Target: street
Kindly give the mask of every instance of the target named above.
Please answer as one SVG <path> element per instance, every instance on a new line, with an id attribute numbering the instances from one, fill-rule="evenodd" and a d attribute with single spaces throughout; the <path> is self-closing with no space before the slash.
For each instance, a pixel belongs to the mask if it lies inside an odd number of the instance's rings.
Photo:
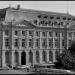
<path id="1" fill-rule="evenodd" d="M 31 74 L 29 72 L 25 72 L 20 70 L 2 70 L 1 69 L 0 74 Z"/>

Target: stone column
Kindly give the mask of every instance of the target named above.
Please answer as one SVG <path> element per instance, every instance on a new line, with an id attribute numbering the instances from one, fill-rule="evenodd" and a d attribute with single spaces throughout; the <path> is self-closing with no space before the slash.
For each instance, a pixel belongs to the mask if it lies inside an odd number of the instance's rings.
<path id="1" fill-rule="evenodd" d="M 21 51 L 19 51 L 19 65 L 21 65 Z"/>
<path id="2" fill-rule="evenodd" d="M 53 52 L 53 62 L 55 62 L 55 50 L 51 51 Z"/>
<path id="3" fill-rule="evenodd" d="M 42 38 L 42 32 L 40 30 L 40 50 L 42 47 L 42 41 L 41 36 Z"/>
<path id="4" fill-rule="evenodd" d="M 49 32 L 47 32 L 47 50 L 49 47 L 49 41 L 48 43 Z"/>
<path id="5" fill-rule="evenodd" d="M 12 51 L 12 67 L 15 67 L 14 59 L 15 55 L 14 57 L 14 51 Z"/>
<path id="6" fill-rule="evenodd" d="M 54 39 L 55 36 L 53 31 L 53 49 L 55 49 L 55 37 Z"/>
<path id="7" fill-rule="evenodd" d="M 6 66 L 5 59 L 5 51 L 2 51 L 2 67 L 5 67 Z"/>
<path id="8" fill-rule="evenodd" d="M 26 51 L 26 65 L 31 65 L 29 62 L 29 51 Z"/>
<path id="9" fill-rule="evenodd" d="M 46 55 L 47 53 L 46 57 L 47 55 L 47 62 L 49 62 L 49 50 L 46 50 Z"/>
<path id="10" fill-rule="evenodd" d="M 36 51 L 34 49 L 33 54 L 33 64 L 36 64 Z"/>
<path id="11" fill-rule="evenodd" d="M 26 42 L 27 50 L 29 45 L 28 43 L 29 39 L 28 41 L 28 34 L 29 36 L 28 31 L 27 29 L 26 33 L 27 31 L 26 36 Z"/>
<path id="12" fill-rule="evenodd" d="M 40 57 L 40 63 L 44 63 L 42 61 L 42 50 L 39 51 L 40 55 L 39 53 Z"/>

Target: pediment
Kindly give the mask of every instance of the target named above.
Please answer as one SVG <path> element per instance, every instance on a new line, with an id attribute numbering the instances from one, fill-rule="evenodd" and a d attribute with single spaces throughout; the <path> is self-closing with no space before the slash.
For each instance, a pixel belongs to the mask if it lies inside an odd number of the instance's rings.
<path id="1" fill-rule="evenodd" d="M 29 28 L 33 28 L 37 27 L 30 22 L 25 20 L 22 21 L 18 22 L 17 22 L 12 25 L 14 25 L 20 27 L 25 27 Z"/>

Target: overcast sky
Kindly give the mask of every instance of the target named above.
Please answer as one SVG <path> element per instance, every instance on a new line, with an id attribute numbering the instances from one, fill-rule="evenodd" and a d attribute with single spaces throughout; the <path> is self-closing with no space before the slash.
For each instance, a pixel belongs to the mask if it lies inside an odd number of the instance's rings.
<path id="1" fill-rule="evenodd" d="M 21 8 L 32 9 L 40 10 L 49 11 L 56 12 L 67 13 L 67 8 L 69 12 L 69 13 L 75 15 L 75 1 L 0 1 L 0 8 L 5 8 L 9 6 L 10 3 L 11 5 L 11 7 L 15 7 L 16 8 L 19 3 L 21 6 Z"/>

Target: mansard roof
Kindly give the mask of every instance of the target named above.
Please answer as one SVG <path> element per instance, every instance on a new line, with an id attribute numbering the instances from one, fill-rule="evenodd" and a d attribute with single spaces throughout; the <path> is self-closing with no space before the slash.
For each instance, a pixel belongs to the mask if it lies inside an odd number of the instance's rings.
<path id="1" fill-rule="evenodd" d="M 24 12 L 35 13 L 40 14 L 53 15 L 61 16 L 65 16 L 68 17 L 66 16 L 74 17 L 75 17 L 75 16 L 74 16 L 70 14 L 67 15 L 67 13 L 61 13 L 57 12 L 45 11 L 38 10 L 28 9 L 20 8 L 18 11 L 17 8 L 11 7 L 6 7 L 8 8 L 0 9 L 0 18 L 5 18 L 6 16 L 6 11 L 10 10 L 13 11 Z"/>

